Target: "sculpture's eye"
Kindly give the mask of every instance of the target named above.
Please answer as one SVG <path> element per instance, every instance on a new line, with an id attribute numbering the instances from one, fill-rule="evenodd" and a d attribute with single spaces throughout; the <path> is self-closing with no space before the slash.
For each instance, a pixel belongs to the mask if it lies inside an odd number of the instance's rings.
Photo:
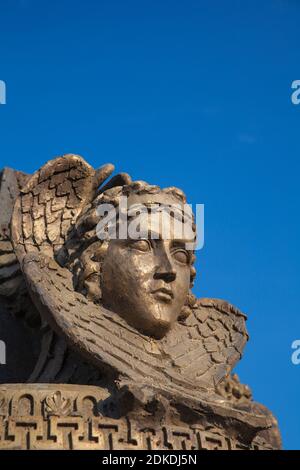
<path id="1" fill-rule="evenodd" d="M 148 240 L 144 239 L 140 239 L 138 240 L 132 240 L 130 244 L 130 245 L 132 248 L 142 252 L 147 252 L 151 250 L 151 244 Z"/>
<path id="2" fill-rule="evenodd" d="M 183 249 L 177 249 L 172 252 L 172 254 L 176 261 L 177 261 L 183 264 L 188 264 L 190 259 L 189 255 L 187 251 Z"/>

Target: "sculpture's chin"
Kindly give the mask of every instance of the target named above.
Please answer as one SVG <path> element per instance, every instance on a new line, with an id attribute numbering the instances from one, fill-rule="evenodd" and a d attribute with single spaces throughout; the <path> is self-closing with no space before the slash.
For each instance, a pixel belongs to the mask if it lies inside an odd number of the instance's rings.
<path id="1" fill-rule="evenodd" d="M 142 333 L 148 336 L 151 336 L 157 339 L 163 338 L 168 332 L 171 328 L 173 322 L 169 315 L 163 315 L 161 311 L 155 311 L 151 312 L 147 312 L 147 315 L 138 315 L 134 318 L 130 317 L 125 319 L 129 324 Z"/>
<path id="2" fill-rule="evenodd" d="M 168 333 L 177 317 L 176 313 L 177 309 L 170 305 L 170 303 L 162 302 L 157 302 L 154 304 L 151 297 L 151 302 L 148 302 L 147 308 L 145 308 L 146 300 L 142 304 L 126 302 L 126 307 L 125 302 L 118 304 L 115 300 L 110 297 L 110 301 L 107 301 L 106 295 L 102 300 L 102 305 L 107 309 L 114 312 L 122 318 L 132 327 L 144 335 L 153 337 L 157 339 L 161 339 Z"/>
<path id="3" fill-rule="evenodd" d="M 154 337 L 156 339 L 161 339 L 167 334 L 171 327 L 171 323 L 169 322 L 164 321 L 160 320 L 156 320 L 158 321 L 153 322 L 151 326 L 143 328 L 139 330 L 145 334 L 145 335 Z"/>

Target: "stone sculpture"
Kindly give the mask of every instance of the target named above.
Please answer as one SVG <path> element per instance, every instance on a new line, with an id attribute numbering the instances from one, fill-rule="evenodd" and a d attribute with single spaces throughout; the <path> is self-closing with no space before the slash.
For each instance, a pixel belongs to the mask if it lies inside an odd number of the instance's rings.
<path id="1" fill-rule="evenodd" d="M 196 299 L 191 290 L 196 275 L 193 249 L 187 249 L 195 239 L 195 234 L 189 239 L 163 236 L 161 223 L 155 227 L 155 236 L 135 239 L 106 236 L 100 239 L 97 231 L 100 207 L 113 206 L 117 215 L 116 228 L 120 228 L 121 198 L 126 197 L 129 217 L 134 223 L 137 213 L 130 210 L 139 204 L 150 210 L 155 205 L 159 211 L 168 206 L 177 208 L 172 217 L 181 223 L 184 218 L 183 207 L 186 201 L 183 192 L 173 187 L 164 190 L 141 181 L 133 182 L 128 174 L 118 174 L 105 183 L 115 168 L 109 164 L 95 170 L 80 156 L 66 155 L 48 162 L 32 176 L 6 169 L 2 173 L 0 191 L 0 337 L 16 352 L 3 370 L 0 387 L 0 449 L 275 449 L 281 447 L 277 421 L 266 408 L 252 400 L 250 389 L 240 383 L 236 375 L 231 375 L 232 369 L 240 359 L 248 337 L 245 325 L 246 316 L 227 302 L 215 299 Z"/>

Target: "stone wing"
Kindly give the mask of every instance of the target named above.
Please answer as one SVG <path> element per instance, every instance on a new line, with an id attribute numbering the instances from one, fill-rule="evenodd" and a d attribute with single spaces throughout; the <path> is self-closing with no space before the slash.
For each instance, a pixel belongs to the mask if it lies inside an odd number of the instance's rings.
<path id="1" fill-rule="evenodd" d="M 173 357 L 174 365 L 186 380 L 194 382 L 206 383 L 208 388 L 215 388 L 222 379 L 229 374 L 234 366 L 240 359 L 245 345 L 248 339 L 245 323 L 246 316 L 236 308 L 227 302 L 222 300 L 214 299 L 204 299 L 199 299 L 192 313 L 180 327 L 181 333 L 175 340 L 167 339 L 164 350 Z"/>
<path id="2" fill-rule="evenodd" d="M 78 217 L 82 211 L 94 198 L 99 185 L 107 178 L 114 169 L 113 165 L 105 165 L 96 171 L 80 156 L 69 154 L 55 159 L 48 162 L 32 176 L 23 188 L 16 202 L 12 218 L 12 238 L 17 256 L 20 262 L 26 254 L 32 252 L 42 252 L 53 258 L 58 255 L 65 242 L 69 232 L 75 224 Z"/>

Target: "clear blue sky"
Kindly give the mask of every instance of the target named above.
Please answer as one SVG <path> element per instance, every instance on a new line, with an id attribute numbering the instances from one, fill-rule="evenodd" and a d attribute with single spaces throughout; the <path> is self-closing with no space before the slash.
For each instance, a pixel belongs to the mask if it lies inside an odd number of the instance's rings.
<path id="1" fill-rule="evenodd" d="M 291 342 L 300 338 L 299 290 L 300 284 L 299 215 L 300 107 L 291 103 L 291 82 L 300 78 L 300 6 L 297 0 L 197 0 L 192 1 L 40 0 L 0 0 L 0 79 L 7 83 L 7 104 L 0 107 L 0 166 L 9 166 L 31 172 L 52 157 L 69 152 L 82 154 L 95 167 L 111 160 L 119 170 L 130 172 L 135 179 L 144 179 L 162 186 L 175 185 L 184 189 L 192 203 L 204 203 L 206 208 L 205 248 L 198 253 L 198 281 L 194 292 L 199 296 L 225 298 L 247 313 L 250 338 L 245 355 L 237 370 L 242 380 L 253 388 L 254 397 L 269 407 L 279 419 L 285 448 L 300 448 L 300 420 L 299 401 L 300 367 L 291 363 Z"/>

